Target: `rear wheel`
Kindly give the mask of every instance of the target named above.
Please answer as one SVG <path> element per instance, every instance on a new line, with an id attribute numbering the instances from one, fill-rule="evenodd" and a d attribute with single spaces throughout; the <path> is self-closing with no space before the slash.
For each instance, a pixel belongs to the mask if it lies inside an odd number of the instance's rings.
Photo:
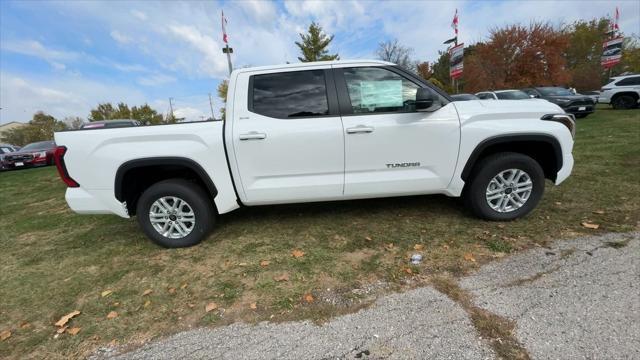
<path id="1" fill-rule="evenodd" d="M 154 243 L 167 248 L 175 248 L 192 246 L 202 241 L 212 229 L 215 221 L 215 212 L 207 194 L 197 185 L 188 181 L 180 179 L 172 179 L 159 182 L 151 186 L 141 195 L 137 205 L 137 219 L 143 231 Z"/>
<path id="2" fill-rule="evenodd" d="M 465 198 L 467 205 L 475 215 L 483 219 L 499 221 L 512 220 L 526 215 L 534 209 L 540 200 L 544 191 L 545 181 L 543 170 L 535 160 L 528 156 L 518 153 L 502 153 L 489 156 L 480 161 L 471 176 L 469 186 L 466 191 Z"/>
<path id="3" fill-rule="evenodd" d="M 575 116 L 574 114 L 575 118 L 585 118 L 590 114 L 575 114 Z"/>
<path id="4" fill-rule="evenodd" d="M 632 109 L 636 107 L 637 105 L 637 99 L 630 95 L 619 95 L 612 100 L 612 106 L 616 109 Z"/>

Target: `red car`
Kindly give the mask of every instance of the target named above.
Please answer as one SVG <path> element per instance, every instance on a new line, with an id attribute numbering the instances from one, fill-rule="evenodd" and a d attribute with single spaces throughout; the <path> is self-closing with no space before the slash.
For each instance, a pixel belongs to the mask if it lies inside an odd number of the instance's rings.
<path id="1" fill-rule="evenodd" d="M 43 141 L 29 144 L 23 147 L 18 151 L 10 153 L 5 155 L 3 160 L 5 169 L 16 169 L 40 166 L 54 165 L 53 155 L 56 145 L 54 141 Z"/>

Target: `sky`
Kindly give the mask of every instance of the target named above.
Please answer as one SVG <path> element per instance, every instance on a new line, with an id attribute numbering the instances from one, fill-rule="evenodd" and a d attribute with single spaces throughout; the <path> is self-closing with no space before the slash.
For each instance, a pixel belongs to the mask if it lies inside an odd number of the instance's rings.
<path id="1" fill-rule="evenodd" d="M 375 2 L 358 0 L 332 1 L 132 1 L 15 1 L 1 0 L 0 7 L 0 125 L 13 121 L 27 122 L 39 109 L 60 119 L 73 116 L 87 118 L 91 108 L 102 102 L 124 102 L 132 106 L 147 103 L 160 112 L 166 113 L 172 97 L 175 114 L 188 120 L 199 120 L 211 116 L 208 93 L 212 94 L 214 114 L 217 118 L 222 104 L 216 93 L 217 85 L 228 76 L 226 55 L 222 53 L 221 10 L 225 13 L 230 46 L 234 49 L 232 60 L 235 67 L 240 67 L 297 62 L 298 50 L 294 43 L 312 20 L 319 22 L 326 32 L 336 36 L 330 47 L 331 53 L 339 53 L 341 59 L 375 59 L 375 50 L 379 42 L 396 39 L 413 49 L 413 58 L 423 61 L 434 61 L 445 40 L 454 36 L 450 21 L 458 8 L 460 41 L 469 44 L 484 40 L 491 28 L 517 23 L 528 24 L 532 21 L 547 21 L 555 25 L 567 24 L 579 19 L 589 19 L 613 14 L 617 5 L 621 12 L 620 29 L 627 34 L 640 34 L 640 1 L 395 1 Z"/>

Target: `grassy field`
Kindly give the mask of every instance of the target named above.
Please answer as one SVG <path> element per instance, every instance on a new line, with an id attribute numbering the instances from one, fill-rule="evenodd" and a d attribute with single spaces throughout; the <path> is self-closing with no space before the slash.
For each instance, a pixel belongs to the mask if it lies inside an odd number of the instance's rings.
<path id="1" fill-rule="evenodd" d="M 574 174 L 558 188 L 549 183 L 540 207 L 526 218 L 508 223 L 483 222 L 468 215 L 459 200 L 438 196 L 429 196 L 299 205 L 246 208 L 221 217 L 216 231 L 203 244 L 189 249 L 165 250 L 154 246 L 141 234 L 134 219 L 126 220 L 111 216 L 80 216 L 69 211 L 64 200 L 64 186 L 52 167 L 0 173 L 0 254 L 0 338 L 11 335 L 0 342 L 0 355 L 11 358 L 64 358 L 84 356 L 99 346 L 139 342 L 195 326 L 213 326 L 241 320 L 250 322 L 271 319 L 275 321 L 304 318 L 318 320 L 362 306 L 363 293 L 384 283 L 384 291 L 392 291 L 426 281 L 432 276 L 446 274 L 461 275 L 483 263 L 531 246 L 543 246 L 548 240 L 605 232 L 624 232 L 638 229 L 640 214 L 640 110 L 620 111 L 600 109 L 596 114 L 578 122 Z M 81 313 L 69 321 L 67 331 L 57 334 L 56 320 L 77 309 Z M 419 266 L 408 266 L 408 257 L 419 252 L 425 257 Z M 591 230 L 580 224 L 589 221 L 600 226 Z M 79 327 L 75 336 L 68 330 Z M 204 310 L 211 302 L 213 310 Z"/>

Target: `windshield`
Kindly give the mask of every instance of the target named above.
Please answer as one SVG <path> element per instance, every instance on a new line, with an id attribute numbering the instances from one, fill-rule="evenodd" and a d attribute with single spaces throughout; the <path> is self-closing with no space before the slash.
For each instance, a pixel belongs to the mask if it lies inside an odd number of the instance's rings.
<path id="1" fill-rule="evenodd" d="M 539 92 L 540 92 L 545 96 L 570 96 L 574 95 L 572 92 L 567 89 L 559 87 L 540 87 L 542 88 L 537 88 Z"/>
<path id="2" fill-rule="evenodd" d="M 525 99 L 530 99 L 529 95 L 522 91 L 516 90 L 511 91 L 497 92 L 496 91 L 496 96 L 500 99 L 514 100 Z"/>
<path id="3" fill-rule="evenodd" d="M 50 149 L 55 147 L 55 143 L 52 141 L 44 141 L 42 142 L 38 142 L 29 144 L 22 148 L 21 151 L 45 150 Z"/>

